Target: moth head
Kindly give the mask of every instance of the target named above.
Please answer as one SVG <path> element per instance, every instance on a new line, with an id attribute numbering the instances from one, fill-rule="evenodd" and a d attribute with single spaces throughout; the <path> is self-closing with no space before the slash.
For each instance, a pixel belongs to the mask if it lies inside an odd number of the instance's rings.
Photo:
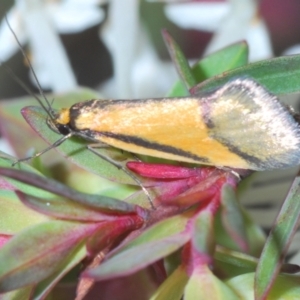
<path id="1" fill-rule="evenodd" d="M 64 108 L 55 113 L 53 118 L 48 117 L 47 119 L 47 123 L 50 128 L 50 129 L 59 134 L 66 135 L 71 131 L 69 124 L 70 118 L 69 109 L 65 108 Z"/>

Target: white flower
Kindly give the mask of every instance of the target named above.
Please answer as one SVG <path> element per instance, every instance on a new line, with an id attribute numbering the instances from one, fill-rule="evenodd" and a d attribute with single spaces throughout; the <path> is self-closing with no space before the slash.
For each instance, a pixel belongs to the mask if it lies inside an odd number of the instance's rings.
<path id="1" fill-rule="evenodd" d="M 273 56 L 271 44 L 267 28 L 263 20 L 259 15 L 258 10 L 258 1 L 254 0 L 228 0 L 227 3 L 199 2 L 168 4 L 165 8 L 165 12 L 169 19 L 178 25 L 184 28 L 189 28 L 206 31 L 214 31 L 214 35 L 206 50 L 206 54 L 213 52 L 240 40 L 246 40 L 250 48 L 250 61 L 262 60 Z"/>
<path id="2" fill-rule="evenodd" d="M 45 88 L 50 88 L 56 92 L 60 92 L 75 88 L 77 83 L 63 46 L 57 33 L 72 33 L 80 31 L 101 22 L 104 17 L 104 13 L 97 5 L 100 1 L 92 0 L 85 1 L 81 0 L 53 1 L 27 0 L 17 0 L 12 9 L 8 12 L 7 17 L 8 21 L 16 35 L 22 45 L 29 41 L 30 46 L 33 66 L 41 85 Z M 4 19 L 0 27 L 0 57 L 1 61 L 5 61 L 11 57 L 19 48 Z"/>
<path id="3" fill-rule="evenodd" d="M 109 49 L 113 59 L 114 77 L 100 87 L 101 91 L 113 98 L 140 98 L 160 96 L 163 95 L 176 79 L 175 69 L 169 64 L 163 63 L 157 56 L 140 21 L 139 10 L 140 0 L 111 0 L 109 10 L 108 20 L 106 25 L 102 31 L 101 36 Z"/>

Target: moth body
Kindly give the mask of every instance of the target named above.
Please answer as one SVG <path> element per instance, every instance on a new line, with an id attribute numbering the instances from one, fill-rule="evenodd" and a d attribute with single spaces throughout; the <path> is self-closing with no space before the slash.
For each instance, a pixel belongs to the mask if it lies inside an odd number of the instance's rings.
<path id="1" fill-rule="evenodd" d="M 49 120 L 52 129 L 56 127 L 57 131 L 63 134 L 73 133 L 89 140 L 102 143 L 134 153 L 163 158 L 171 160 L 223 167 L 258 170 L 280 169 L 300 164 L 300 128 L 288 109 L 281 104 L 277 98 L 252 79 L 236 79 L 211 92 L 195 96 L 176 98 L 163 98 L 128 100 L 89 100 L 75 104 L 68 109 L 60 110 L 54 120 Z"/>

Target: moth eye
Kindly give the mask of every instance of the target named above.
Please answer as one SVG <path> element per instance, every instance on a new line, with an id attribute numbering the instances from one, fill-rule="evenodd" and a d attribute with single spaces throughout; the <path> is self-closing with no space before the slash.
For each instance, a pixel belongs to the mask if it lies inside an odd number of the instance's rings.
<path id="1" fill-rule="evenodd" d="M 56 127 L 60 134 L 65 135 L 66 135 L 70 133 L 70 129 L 68 125 L 60 124 L 59 123 Z"/>

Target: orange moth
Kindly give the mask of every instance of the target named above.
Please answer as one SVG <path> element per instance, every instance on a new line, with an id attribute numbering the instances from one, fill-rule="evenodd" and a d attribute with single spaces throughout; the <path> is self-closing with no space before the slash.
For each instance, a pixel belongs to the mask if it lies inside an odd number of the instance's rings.
<path id="1" fill-rule="evenodd" d="M 134 153 L 178 161 L 223 167 L 257 170 L 264 170 L 285 168 L 300 164 L 300 128 L 289 110 L 280 103 L 278 99 L 253 79 L 245 78 L 237 78 L 211 92 L 195 96 L 176 98 L 163 98 L 128 100 L 89 100 L 75 104 L 69 108 L 54 112 L 49 104 L 47 111 L 49 116 L 47 121 L 49 126 L 55 131 L 63 135 L 52 147 L 56 147 L 70 137 L 75 135 L 94 142 L 107 145 Z M 35 154 L 40 155 L 45 151 Z"/>

